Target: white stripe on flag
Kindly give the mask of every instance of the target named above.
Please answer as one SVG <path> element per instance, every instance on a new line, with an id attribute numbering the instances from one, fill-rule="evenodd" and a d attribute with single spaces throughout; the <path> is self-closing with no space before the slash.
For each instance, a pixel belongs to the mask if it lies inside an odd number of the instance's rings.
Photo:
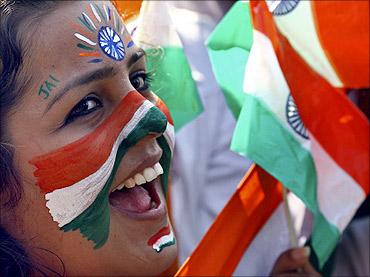
<path id="1" fill-rule="evenodd" d="M 146 48 L 152 48 L 173 46 L 182 48 L 182 44 L 170 16 L 168 5 L 165 1 L 143 1 L 138 22 L 138 26 L 137 30 L 134 35 L 134 39 L 141 47 Z"/>
<path id="2" fill-rule="evenodd" d="M 245 92 L 261 100 L 270 111 L 278 118 L 280 122 L 294 137 L 305 149 L 310 149 L 311 142 L 296 134 L 290 126 L 288 125 L 286 117 L 286 104 L 290 90 L 281 69 L 272 45 L 270 40 L 262 33 L 256 30 L 253 30 L 253 43 L 246 66 L 244 84 L 243 88 Z"/>
<path id="3" fill-rule="evenodd" d="M 117 152 L 120 144 L 131 132 L 154 105 L 146 99 L 138 109 L 125 127 L 121 131 L 114 144 L 111 152 L 108 158 L 102 166 L 94 173 L 82 180 L 68 187 L 58 189 L 46 194 L 45 197 L 47 201 L 46 205 L 49 209 L 49 211 L 52 216 L 54 221 L 58 222 L 58 226 L 62 227 L 70 222 L 86 210 L 94 201 L 106 183 L 112 171 L 115 161 Z"/>
<path id="4" fill-rule="evenodd" d="M 233 276 L 267 276 L 269 275 L 276 260 L 281 253 L 291 247 L 289 237 L 289 233 L 283 203 L 281 203 L 274 212 L 262 228 L 261 228 L 242 258 L 240 263 L 233 274 Z M 298 234 L 302 233 L 303 223 L 305 215 L 305 207 L 301 200 L 292 193 L 288 193 L 287 199 L 291 208 L 292 216 L 296 233 Z M 262 255 L 257 253 L 265 253 Z"/>
<path id="5" fill-rule="evenodd" d="M 312 142 L 311 147 L 311 152 L 315 165 L 317 176 L 317 198 L 319 209 L 328 221 L 335 226 L 342 232 L 348 224 L 354 215 L 356 211 L 365 198 L 365 193 L 352 177 L 345 172 L 326 152 L 316 140 L 311 133 L 309 135 Z"/>
<path id="6" fill-rule="evenodd" d="M 288 39 L 292 46 L 309 65 L 318 73 L 331 83 L 332 86 L 337 87 L 342 87 L 343 85 L 325 54 L 318 37 L 317 34 L 311 7 L 311 1 L 300 1 L 294 10 L 283 16 L 274 16 L 274 20 L 281 33 Z"/>

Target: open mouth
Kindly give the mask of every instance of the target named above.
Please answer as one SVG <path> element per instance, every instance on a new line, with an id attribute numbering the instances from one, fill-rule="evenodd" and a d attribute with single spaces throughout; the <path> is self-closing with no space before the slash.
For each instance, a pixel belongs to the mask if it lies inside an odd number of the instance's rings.
<path id="1" fill-rule="evenodd" d="M 140 173 L 135 174 L 134 176 L 129 178 L 113 189 L 109 196 L 109 202 L 112 208 L 134 219 L 153 219 L 161 216 L 166 213 L 164 206 L 161 202 L 159 195 L 159 191 L 161 186 L 160 177 L 163 173 L 163 169 L 158 162 L 151 167 L 146 168 Z"/>

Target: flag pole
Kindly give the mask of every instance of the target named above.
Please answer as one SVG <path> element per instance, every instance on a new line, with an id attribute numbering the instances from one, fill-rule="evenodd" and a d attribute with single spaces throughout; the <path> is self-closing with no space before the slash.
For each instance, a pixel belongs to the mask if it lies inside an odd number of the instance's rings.
<path id="1" fill-rule="evenodd" d="M 284 186 L 283 188 L 283 198 L 285 215 L 288 227 L 289 239 L 290 239 L 291 247 L 295 248 L 298 247 L 298 240 L 296 232 L 294 228 L 293 223 L 291 212 L 288 201 L 287 196 L 287 190 Z"/>

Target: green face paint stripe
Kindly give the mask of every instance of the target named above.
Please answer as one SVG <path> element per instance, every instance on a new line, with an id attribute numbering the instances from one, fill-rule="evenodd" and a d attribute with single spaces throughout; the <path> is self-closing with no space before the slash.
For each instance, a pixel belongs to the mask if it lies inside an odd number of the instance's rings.
<path id="1" fill-rule="evenodd" d="M 81 24 L 82 22 L 83 26 L 84 26 L 93 33 L 96 31 L 93 29 L 92 28 L 88 23 L 89 22 L 86 22 L 83 18 L 82 20 L 79 16 L 78 18 Z"/>
<path id="2" fill-rule="evenodd" d="M 121 161 L 128 149 L 134 145 L 150 133 L 157 132 L 164 132 L 167 124 L 167 120 L 164 114 L 155 107 L 152 107 L 144 117 L 121 144 L 118 150 L 112 172 L 102 190 L 98 195 L 96 199 L 90 207 L 72 221 L 61 228 L 63 231 L 73 231 L 79 229 L 83 236 L 95 243 L 94 249 L 97 249 L 103 246 L 107 240 L 109 235 L 109 228 L 110 218 L 108 197 L 110 188 Z"/>
<path id="3" fill-rule="evenodd" d="M 121 28 L 120 23 L 120 18 L 118 15 L 117 21 L 117 25 L 118 25 L 116 29 L 119 33 Z"/>
<path id="4" fill-rule="evenodd" d="M 167 196 L 168 186 L 168 182 L 170 167 L 172 155 L 170 147 L 168 145 L 166 140 L 164 136 L 163 135 L 158 138 L 157 139 L 158 145 L 162 148 L 163 152 L 161 159 L 159 161 L 162 167 L 164 172 L 161 177 L 162 184 L 162 188 L 166 198 Z"/>
<path id="5" fill-rule="evenodd" d="M 173 240 L 170 241 L 160 246 L 160 248 L 157 252 L 157 250 L 154 250 L 158 253 L 162 251 L 163 249 L 167 247 L 175 244 L 176 243 L 176 239 L 174 237 Z"/>
<path id="6" fill-rule="evenodd" d="M 80 43 L 78 43 L 77 46 L 78 47 L 85 50 L 90 51 L 94 51 L 95 49 L 84 45 Z"/>
<path id="7" fill-rule="evenodd" d="M 107 20 L 104 14 L 101 10 L 99 6 L 100 5 L 94 5 L 96 8 L 101 18 L 103 18 L 104 22 L 107 23 Z"/>

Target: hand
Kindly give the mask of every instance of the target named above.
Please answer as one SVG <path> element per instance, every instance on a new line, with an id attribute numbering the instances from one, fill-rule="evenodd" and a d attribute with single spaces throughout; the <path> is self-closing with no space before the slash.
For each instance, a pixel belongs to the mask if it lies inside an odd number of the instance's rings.
<path id="1" fill-rule="evenodd" d="M 316 276 L 321 276 L 312 266 L 309 261 L 310 249 L 308 246 L 303 248 L 294 248 L 286 251 L 281 254 L 275 263 L 275 264 L 270 275 L 273 276 Z"/>

